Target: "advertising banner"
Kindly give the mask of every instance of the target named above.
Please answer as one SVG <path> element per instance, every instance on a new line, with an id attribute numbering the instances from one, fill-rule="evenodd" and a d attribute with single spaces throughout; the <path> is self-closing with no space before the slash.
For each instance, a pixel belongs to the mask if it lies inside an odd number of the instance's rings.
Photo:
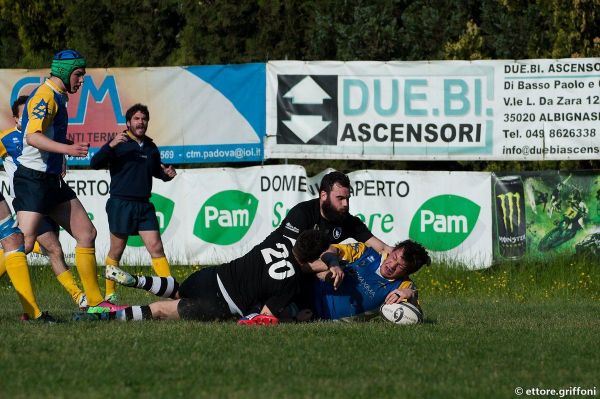
<path id="1" fill-rule="evenodd" d="M 263 239 L 280 224 L 290 208 L 302 201 L 317 197 L 319 184 L 326 171 L 309 178 L 302 166 L 283 165 L 235 169 L 224 168 L 212 169 L 181 170 L 172 182 L 155 181 L 151 200 L 155 207 L 166 253 L 170 263 L 187 265 L 196 264 L 206 265 L 223 263 L 244 254 Z M 471 268 L 489 267 L 492 261 L 491 175 L 486 173 L 448 172 L 421 172 L 365 170 L 349 173 L 351 188 L 350 212 L 360 217 L 376 236 L 391 245 L 409 237 L 420 242 L 431 251 L 433 258 L 464 264 Z M 109 248 L 109 232 L 105 210 L 110 180 L 108 171 L 70 171 L 65 180 L 74 190 L 88 212 L 98 232 L 96 243 L 98 263 L 102 265 Z M 130 237 L 121 263 L 150 265 L 150 258 L 139 237 Z M 67 233 L 61 232 L 61 241 L 68 261 L 72 262 L 75 242 Z M 2 191 L 6 196 L 7 188 L 6 176 L 2 174 Z"/>
<path id="2" fill-rule="evenodd" d="M 600 154 L 598 141 L 600 114 L 600 58 L 568 59 L 391 62 L 320 62 L 274 61 L 267 63 L 267 117 L 265 147 L 265 158 L 293 158 L 415 160 L 529 160 L 596 159 Z"/>
<path id="3" fill-rule="evenodd" d="M 491 184 L 491 177 L 489 173 L 481 172 L 442 172 L 365 170 L 349 173 L 352 185 L 351 212 L 361 218 L 375 235 L 391 246 L 403 239 L 410 238 L 423 244 L 431 253 L 434 259 L 461 264 L 473 269 L 485 268 L 492 264 L 492 242 L 491 203 L 488 195 Z"/>
<path id="4" fill-rule="evenodd" d="M 180 67 L 88 69 L 82 86 L 76 94 L 69 96 L 68 110 L 69 118 L 68 138 L 75 142 L 87 142 L 92 144 L 88 158 L 69 158 L 69 164 L 86 165 L 98 148 L 126 128 L 125 111 L 136 102 L 147 105 L 150 112 L 150 120 L 147 134 L 159 146 L 163 163 L 188 163 L 258 161 L 263 160 L 263 139 L 265 127 L 265 64 L 247 64 L 242 65 L 225 65 Z M 14 125 L 9 106 L 20 95 L 29 95 L 49 74 L 49 70 L 14 70 L 3 70 L 0 82 L 0 95 L 3 105 L 1 119 L 3 129 Z"/>
<path id="5" fill-rule="evenodd" d="M 494 251 L 496 260 L 518 259 L 524 257 L 534 257 L 547 258 L 561 253 L 571 255 L 591 255 L 600 259 L 600 180 L 597 171 L 583 172 L 548 172 L 540 172 L 494 176 L 494 208 L 495 218 Z"/>

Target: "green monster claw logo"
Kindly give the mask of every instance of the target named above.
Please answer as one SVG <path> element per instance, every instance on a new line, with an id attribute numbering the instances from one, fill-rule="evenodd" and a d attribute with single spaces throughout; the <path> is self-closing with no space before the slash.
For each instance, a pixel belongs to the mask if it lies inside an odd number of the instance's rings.
<path id="1" fill-rule="evenodd" d="M 500 201 L 503 219 L 504 228 L 506 232 L 513 232 L 514 230 L 513 219 L 514 221 L 513 213 L 516 208 L 517 216 L 517 227 L 520 227 L 521 221 L 521 209 L 519 205 L 521 198 L 520 193 L 516 192 L 508 192 L 510 193 L 496 195 Z M 507 213 L 506 205 L 508 202 L 508 211 Z"/>
<path id="2" fill-rule="evenodd" d="M 194 225 L 193 234 L 199 238 L 207 242 L 222 245 L 229 245 L 239 241 L 248 231 L 253 222 L 258 206 L 258 200 L 251 194 L 235 190 L 226 190 L 213 195 L 204 203 L 198 214 Z"/>
<path id="3" fill-rule="evenodd" d="M 481 207 L 467 198 L 454 195 L 440 195 L 429 199 L 417 210 L 411 222 L 409 233 L 410 238 L 421 243 L 430 250 L 439 251 L 446 251 L 456 247 L 466 240 L 471 233 L 478 219 Z"/>
<path id="4" fill-rule="evenodd" d="M 168 226 L 171 220 L 174 211 L 175 203 L 170 199 L 155 193 L 152 193 L 150 200 L 150 202 L 154 205 L 159 226 L 159 231 L 161 235 L 162 235 Z M 129 236 L 127 243 L 128 246 L 136 247 L 140 247 L 144 246 L 142 239 L 138 236 Z"/>

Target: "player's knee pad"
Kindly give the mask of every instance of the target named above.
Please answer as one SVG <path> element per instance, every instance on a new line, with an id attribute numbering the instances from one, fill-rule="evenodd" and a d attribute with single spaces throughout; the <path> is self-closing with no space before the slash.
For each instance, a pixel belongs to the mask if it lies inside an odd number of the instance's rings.
<path id="1" fill-rule="evenodd" d="M 18 226 L 17 222 L 13 216 L 14 215 L 10 215 L 3 219 L 0 223 L 0 240 L 3 240 L 8 237 L 15 234 L 22 233 Z"/>

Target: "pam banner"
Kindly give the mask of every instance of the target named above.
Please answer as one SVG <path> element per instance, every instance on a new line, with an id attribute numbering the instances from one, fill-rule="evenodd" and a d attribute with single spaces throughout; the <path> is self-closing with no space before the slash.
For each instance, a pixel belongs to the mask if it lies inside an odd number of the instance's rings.
<path id="1" fill-rule="evenodd" d="M 600 153 L 598 142 L 600 114 L 600 58 L 583 59 L 496 61 L 350 62 L 318 62 L 274 61 L 267 64 L 267 114 L 265 158 L 291 158 L 457 160 L 507 160 L 596 159 Z"/>
<path id="2" fill-rule="evenodd" d="M 90 155 L 86 158 L 69 159 L 70 164 L 87 165 L 92 155 L 104 144 L 126 128 L 125 113 L 132 104 L 141 103 L 149 106 L 150 116 L 148 134 L 160 148 L 162 161 L 166 163 L 198 163 L 213 162 L 258 161 L 263 160 L 263 139 L 265 127 L 265 64 L 247 64 L 241 65 L 191 66 L 187 67 L 88 69 L 82 86 L 76 94 L 69 96 L 68 108 L 69 120 L 68 138 L 75 142 L 87 142 L 91 144 Z M 2 124 L 6 129 L 15 124 L 11 117 L 10 104 L 20 95 L 28 95 L 49 75 L 49 70 L 3 70 L 0 80 L 0 97 L 5 105 L 2 109 Z"/>
<path id="3" fill-rule="evenodd" d="M 443 172 L 366 170 L 349 173 L 352 186 L 351 211 L 362 219 L 374 234 L 388 244 L 392 245 L 402 239 L 410 238 L 423 244 L 432 254 L 435 260 L 453 263 L 460 263 L 472 269 L 478 269 L 490 266 L 492 262 L 492 241 L 491 204 L 489 193 L 491 182 L 491 174 L 483 172 Z"/>
<path id="4" fill-rule="evenodd" d="M 320 181 L 325 171 L 316 176 L 307 177 L 304 167 L 289 165 L 239 168 L 181 170 L 172 182 L 155 181 L 151 201 L 155 207 L 167 256 L 172 264 L 219 264 L 244 254 L 263 239 L 282 222 L 289 210 L 299 202 L 317 197 Z M 417 240 L 430 250 L 435 259 L 461 263 L 470 268 L 484 268 L 492 264 L 492 221 L 490 192 L 491 178 L 489 173 L 384 171 L 366 170 L 350 173 L 351 187 L 350 212 L 362 219 L 375 235 L 390 245 L 407 238 Z M 74 189 L 89 214 L 98 232 L 96 243 L 98 262 L 102 265 L 109 248 L 109 233 L 105 209 L 110 179 L 106 171 L 82 171 L 70 171 L 65 182 Z M 122 260 L 123 264 L 150 264 L 150 258 L 139 237 L 131 237 Z M 60 237 L 68 260 L 72 261 L 75 241 L 63 231 Z M 7 184 L 4 176 L 2 192 L 6 195 Z"/>
<path id="5" fill-rule="evenodd" d="M 587 172 L 540 172 L 494 176 L 495 244 L 495 256 L 496 260 L 517 259 L 527 256 L 546 258 L 560 253 L 572 255 L 591 255 L 600 259 L 600 178 L 597 171 Z"/>

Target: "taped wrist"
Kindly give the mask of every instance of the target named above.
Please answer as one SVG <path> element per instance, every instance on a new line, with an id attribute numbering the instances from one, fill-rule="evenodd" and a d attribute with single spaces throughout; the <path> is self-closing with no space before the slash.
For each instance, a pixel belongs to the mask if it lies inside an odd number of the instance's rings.
<path id="1" fill-rule="evenodd" d="M 337 255 L 331 252 L 326 252 L 321 256 L 321 260 L 330 268 L 335 266 L 339 266 L 339 259 Z"/>

